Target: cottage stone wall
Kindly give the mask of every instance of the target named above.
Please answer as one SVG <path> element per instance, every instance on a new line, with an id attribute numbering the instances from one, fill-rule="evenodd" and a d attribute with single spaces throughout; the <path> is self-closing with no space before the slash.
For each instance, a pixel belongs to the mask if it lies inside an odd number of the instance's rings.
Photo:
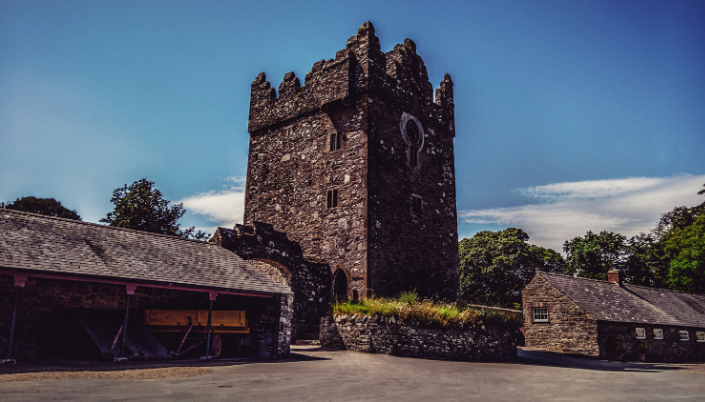
<path id="1" fill-rule="evenodd" d="M 91 353 L 92 344 L 74 315 L 74 309 L 95 309 L 122 314 L 125 308 L 126 292 L 125 286 L 74 281 L 32 278 L 30 274 L 30 279 L 20 291 L 12 356 L 20 360 L 38 360 L 54 357 L 100 358 L 95 353 Z M 245 310 L 251 331 L 248 342 L 258 356 L 268 358 L 272 356 L 276 321 L 276 302 L 274 298 L 255 298 L 220 294 L 212 305 L 215 310 Z M 209 309 L 209 293 L 164 289 L 137 287 L 130 299 L 130 315 L 141 319 L 144 309 Z M 6 356 L 15 291 L 13 278 L 9 276 L 0 276 L 0 356 Z M 281 309 L 279 356 L 289 355 L 289 338 L 291 330 L 288 320 L 291 314 L 290 300 L 283 297 Z"/>
<path id="2" fill-rule="evenodd" d="M 250 138 L 244 222 L 249 225 L 257 221 L 268 223 L 300 244 L 305 256 L 328 262 L 332 275 L 340 271 L 345 274 L 348 298 L 356 291 L 362 298 L 373 293 L 383 296 L 394 295 L 402 290 L 416 290 L 423 296 L 438 295 L 455 299 L 459 284 L 453 143 L 455 133 L 452 82 L 447 75 L 434 96 L 423 61 L 416 53 L 416 45 L 409 39 L 386 54 L 382 52 L 372 24 L 365 22 L 334 59 L 316 62 L 306 75 L 304 87 L 293 73 L 288 73 L 279 87 L 279 97 L 262 72 L 252 84 L 249 125 Z M 419 167 L 410 167 L 408 146 L 402 136 L 400 125 L 403 112 L 419 119 L 425 133 L 423 147 L 419 146 Z M 412 214 L 412 195 L 423 199 L 423 213 Z M 328 209 L 327 192 L 338 190 L 338 207 Z M 341 135 L 341 149 L 330 151 L 330 134 Z"/>
<path id="3" fill-rule="evenodd" d="M 654 362 L 705 362 L 705 342 L 697 342 L 695 331 L 705 331 L 705 328 L 695 328 L 627 323 L 620 323 L 599 321 L 599 331 L 600 357 L 606 359 L 614 359 L 620 356 L 610 356 L 608 345 L 610 338 L 620 340 L 624 346 L 622 359 L 637 360 L 639 354 L 644 354 L 647 361 Z M 646 339 L 636 339 L 636 328 L 644 328 L 646 333 Z M 689 330 L 689 341 L 680 341 L 679 330 Z M 663 339 L 654 339 L 654 328 L 659 328 L 663 330 Z"/>
<path id="4" fill-rule="evenodd" d="M 527 347 L 538 348 L 549 351 L 576 354 L 595 357 L 600 356 L 600 348 L 598 342 L 598 322 L 594 319 L 540 275 L 536 275 L 534 279 L 522 290 L 522 300 L 525 330 L 525 343 Z M 548 311 L 548 322 L 533 322 L 531 309 L 536 307 L 546 307 Z"/>
<path id="5" fill-rule="evenodd" d="M 516 359 L 516 342 L 513 331 L 482 324 L 467 325 L 454 328 L 427 328 L 411 323 L 403 323 L 392 317 L 345 315 L 321 318 L 321 328 L 320 343 L 324 346 L 370 353 L 382 353 L 410 357 L 470 361 L 509 361 Z"/>

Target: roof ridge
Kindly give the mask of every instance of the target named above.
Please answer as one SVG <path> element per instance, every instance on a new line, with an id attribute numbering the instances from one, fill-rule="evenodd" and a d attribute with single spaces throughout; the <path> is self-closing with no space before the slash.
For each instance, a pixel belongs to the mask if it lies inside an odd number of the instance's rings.
<path id="1" fill-rule="evenodd" d="M 570 275 L 563 274 L 559 273 L 555 273 L 543 271 L 538 271 L 536 272 L 540 272 L 543 274 L 547 274 L 551 275 L 564 277 L 574 279 L 590 281 L 598 282 L 603 283 L 608 283 L 606 284 L 613 283 L 605 280 L 594 279 L 592 278 L 587 278 Z"/>
<path id="2" fill-rule="evenodd" d="M 626 286 L 645 289 L 651 290 L 664 291 L 681 294 L 687 295 L 691 295 L 704 296 L 705 298 L 705 294 L 697 293 L 686 292 L 682 291 L 665 288 L 651 287 L 638 285 L 628 284 L 623 285 Z"/>
<path id="3" fill-rule="evenodd" d="M 139 233 L 147 235 L 165 237 L 171 239 L 176 239 L 193 242 L 214 245 L 216 244 L 200 240 L 192 239 L 184 237 L 151 232 L 142 230 L 105 225 L 79 220 L 64 218 L 30 212 L 15 210 L 4 208 L 0 208 L 4 212 L 8 212 L 23 215 L 27 215 L 39 218 L 51 220 L 57 220 L 72 224 L 80 224 L 95 227 Z"/>

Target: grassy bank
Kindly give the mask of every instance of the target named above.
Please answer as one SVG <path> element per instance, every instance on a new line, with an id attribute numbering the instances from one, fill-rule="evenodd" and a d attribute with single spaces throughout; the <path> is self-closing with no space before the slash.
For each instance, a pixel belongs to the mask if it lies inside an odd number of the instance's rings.
<path id="1" fill-rule="evenodd" d="M 518 328 L 522 321 L 513 314 L 506 312 L 459 305 L 455 303 L 441 303 L 418 298 L 415 293 L 402 293 L 396 298 L 372 298 L 356 302 L 348 301 L 337 302 L 332 305 L 332 313 L 336 315 L 350 315 L 395 317 L 403 323 L 417 322 L 422 325 L 431 326 L 451 327 L 466 324 L 486 324 L 506 328 Z"/>

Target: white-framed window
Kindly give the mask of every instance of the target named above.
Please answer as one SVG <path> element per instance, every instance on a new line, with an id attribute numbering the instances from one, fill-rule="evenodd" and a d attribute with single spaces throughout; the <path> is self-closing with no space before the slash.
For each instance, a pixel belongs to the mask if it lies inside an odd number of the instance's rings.
<path id="1" fill-rule="evenodd" d="M 682 341 L 689 341 L 689 332 L 686 330 L 680 330 L 679 332 L 681 342 Z"/>
<path id="2" fill-rule="evenodd" d="M 646 339 L 646 332 L 645 328 L 636 328 L 636 338 L 639 339 Z"/>
<path id="3" fill-rule="evenodd" d="M 546 307 L 538 307 L 532 309 L 532 321 L 537 322 L 548 322 L 548 312 Z"/>
<path id="4" fill-rule="evenodd" d="M 654 328 L 654 339 L 663 339 L 663 330 L 660 328 Z"/>
<path id="5" fill-rule="evenodd" d="M 705 342 L 705 331 L 696 331 L 696 338 L 697 342 Z"/>

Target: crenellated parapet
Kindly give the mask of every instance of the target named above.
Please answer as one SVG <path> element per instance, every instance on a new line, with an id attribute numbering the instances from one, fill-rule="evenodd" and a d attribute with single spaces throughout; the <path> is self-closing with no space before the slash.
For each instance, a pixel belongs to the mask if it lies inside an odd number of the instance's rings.
<path id="1" fill-rule="evenodd" d="M 337 52 L 334 59 L 317 61 L 306 75 L 303 87 L 293 72 L 287 73 L 279 87 L 279 97 L 264 74 L 260 73 L 252 84 L 248 132 L 253 133 L 273 125 L 284 123 L 295 118 L 320 111 L 335 105 L 350 105 L 366 95 L 377 97 L 398 105 L 402 109 L 415 115 L 451 135 L 455 136 L 454 121 L 453 84 L 447 73 L 435 93 L 422 58 L 416 52 L 416 44 L 409 38 L 386 53 L 382 52 L 372 24 L 365 21 L 356 34 L 348 39 L 346 48 Z"/>

